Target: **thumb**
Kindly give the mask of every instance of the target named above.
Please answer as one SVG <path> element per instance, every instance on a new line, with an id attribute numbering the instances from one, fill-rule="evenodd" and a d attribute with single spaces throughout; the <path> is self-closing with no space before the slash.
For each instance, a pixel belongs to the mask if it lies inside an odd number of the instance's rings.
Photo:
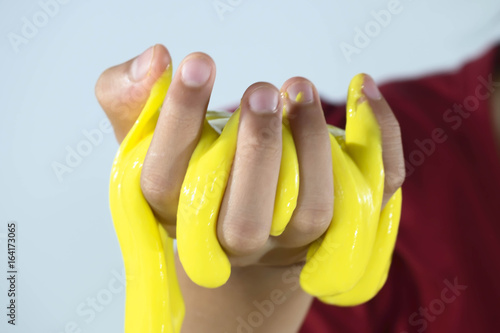
<path id="1" fill-rule="evenodd" d="M 156 44 L 145 51 L 140 55 L 122 64 L 109 68 L 102 73 L 97 81 L 95 88 L 96 98 L 109 119 L 113 127 L 117 141 L 121 142 L 131 128 L 138 117 L 148 98 L 153 85 L 171 63 L 171 58 L 167 49 L 162 45 Z"/>

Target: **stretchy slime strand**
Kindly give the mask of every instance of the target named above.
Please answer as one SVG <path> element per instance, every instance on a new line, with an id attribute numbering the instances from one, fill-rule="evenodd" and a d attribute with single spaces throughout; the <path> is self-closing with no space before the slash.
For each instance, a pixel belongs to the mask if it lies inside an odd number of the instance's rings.
<path id="1" fill-rule="evenodd" d="M 179 332 L 184 315 L 184 305 L 175 273 L 172 239 L 169 239 L 162 227 L 158 224 L 148 204 L 142 194 L 140 186 L 140 175 L 144 159 L 151 140 L 158 117 L 158 111 L 163 101 L 170 83 L 172 74 L 170 66 L 154 86 L 147 102 L 138 119 L 120 146 L 113 163 L 110 184 L 110 206 L 115 228 L 124 260 L 126 279 L 125 328 L 126 333 L 139 332 Z"/>
<path id="2" fill-rule="evenodd" d="M 334 181 L 334 214 L 330 227 L 322 238 L 311 244 L 300 278 L 301 287 L 324 302 L 344 306 L 360 304 L 372 298 L 385 283 L 389 269 L 400 217 L 401 203 L 401 188 L 396 192 L 380 213 L 384 180 L 380 129 L 368 102 L 362 99 L 363 75 L 356 75 L 350 83 L 347 106 L 348 114 L 345 132 L 329 125 Z M 173 242 L 156 220 L 140 189 L 140 176 L 143 162 L 154 132 L 160 108 L 171 81 L 171 66 L 155 85 L 142 112 L 118 150 L 113 165 L 110 184 L 110 205 L 115 228 L 125 262 L 126 287 L 125 333 L 180 332 L 185 310 L 175 271 Z M 217 220 L 235 153 L 240 109 L 232 113 L 208 111 L 200 139 L 190 160 L 181 190 L 177 215 L 177 239 L 180 260 L 189 277 L 197 284 L 211 288 L 223 285 L 229 278 L 231 271 L 230 263 L 217 238 Z M 273 217 L 270 235 L 277 236 L 282 233 L 290 219 L 296 206 L 299 188 L 299 166 L 292 134 L 284 111 L 282 127 L 283 148 Z"/>

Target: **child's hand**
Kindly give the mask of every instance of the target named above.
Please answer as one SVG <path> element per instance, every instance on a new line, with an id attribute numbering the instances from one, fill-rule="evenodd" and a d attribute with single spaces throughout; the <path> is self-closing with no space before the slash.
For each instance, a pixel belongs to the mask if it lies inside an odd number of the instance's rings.
<path id="1" fill-rule="evenodd" d="M 295 285 L 288 284 L 299 280 L 283 278 L 291 271 L 288 265 L 303 261 L 309 244 L 323 234 L 330 224 L 333 212 L 333 192 L 332 163 L 329 136 L 317 91 L 309 81 L 297 76 L 286 81 L 280 91 L 269 83 L 255 83 L 246 90 L 241 101 L 241 112 L 236 154 L 218 219 L 218 239 L 235 267 L 227 284 L 217 289 L 201 288 L 190 281 L 177 260 L 177 271 L 186 307 L 183 332 L 216 331 L 233 331 L 241 329 L 242 322 L 237 320 L 254 311 L 255 301 L 266 299 L 276 291 L 289 291 L 284 298 L 287 302 L 273 308 L 275 315 L 267 319 L 258 332 L 297 331 L 313 298 Z M 210 57 L 201 53 L 194 53 L 185 58 L 175 74 L 163 105 L 157 126 L 142 169 L 141 187 L 145 197 L 159 220 L 171 236 L 175 236 L 176 211 L 181 187 L 190 157 L 197 143 L 215 78 L 215 65 Z M 96 95 L 113 126 L 117 140 L 121 142 L 139 115 L 155 82 L 171 62 L 170 55 L 164 46 L 156 45 L 137 58 L 106 70 L 96 83 Z M 300 173 L 300 185 L 298 203 L 291 220 L 283 234 L 277 237 L 269 236 L 281 156 L 281 109 L 287 103 L 288 116 L 297 151 Z M 378 91 L 370 77 L 366 76 L 364 91 L 382 129 L 383 157 L 386 176 L 383 206 L 404 180 L 404 164 L 399 126 L 390 108 Z M 292 102 L 300 90 L 305 95 L 301 103 Z"/>
<path id="2" fill-rule="evenodd" d="M 328 131 L 317 91 L 309 81 L 296 76 L 286 81 L 280 91 L 288 93 L 281 95 L 277 88 L 268 83 L 255 83 L 248 88 L 241 99 L 241 115 L 236 154 L 231 173 L 222 204 L 218 222 L 218 239 L 225 250 L 232 258 L 233 264 L 246 266 L 256 264 L 287 265 L 303 260 L 307 246 L 325 232 L 332 218 L 333 210 L 333 196 L 332 161 Z M 185 58 L 177 70 L 167 94 L 150 147 L 143 166 L 141 185 L 144 195 L 159 220 L 166 228 L 170 235 L 175 236 L 175 222 L 180 190 L 189 161 L 198 139 L 215 78 L 215 64 L 207 54 L 194 53 Z M 102 74 L 96 85 L 97 98 L 113 124 L 117 140 L 121 141 L 134 123 L 146 101 L 153 84 L 171 62 L 168 51 L 162 45 L 157 45 L 137 58 L 109 69 Z M 288 104 L 290 125 L 296 146 L 300 172 L 300 191 L 297 205 L 292 218 L 284 233 L 278 237 L 269 237 L 281 156 L 281 112 L 283 104 Z M 385 101 L 368 97 L 383 131 L 384 159 L 387 177 L 384 199 L 388 199 L 401 184 L 404 177 L 403 161 L 398 123 Z M 304 94 L 301 104 L 293 102 L 300 91 Z"/>

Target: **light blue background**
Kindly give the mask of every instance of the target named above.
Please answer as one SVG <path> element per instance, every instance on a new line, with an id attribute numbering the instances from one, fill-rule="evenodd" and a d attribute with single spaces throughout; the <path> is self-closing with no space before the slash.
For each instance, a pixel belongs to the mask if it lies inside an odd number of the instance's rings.
<path id="1" fill-rule="evenodd" d="M 348 60 L 341 51 L 342 42 L 354 45 L 357 28 L 364 29 L 375 21 L 372 12 L 386 9 L 391 1 L 277 1 L 213 0 L 195 1 L 66 1 L 44 19 L 39 1 L 2 1 L 0 3 L 1 99 L 0 143 L 0 310 L 7 306 L 6 285 L 6 225 L 11 220 L 18 222 L 18 325 L 14 328 L 6 324 L 5 309 L 0 312 L 0 332 L 39 332 L 62 333 L 73 321 L 81 332 L 122 332 L 125 294 L 119 278 L 123 263 L 108 208 L 108 181 L 112 159 L 118 147 L 113 135 L 98 129 L 105 117 L 94 96 L 94 84 L 100 73 L 108 67 L 130 59 L 155 43 L 162 43 L 168 47 L 174 60 L 174 67 L 191 51 L 204 51 L 211 55 L 217 64 L 217 78 L 210 106 L 215 109 L 236 104 L 246 88 L 255 81 L 269 81 L 279 87 L 289 77 L 299 75 L 311 78 L 325 99 L 343 100 L 350 77 L 359 72 L 371 73 L 379 83 L 393 78 L 420 75 L 439 69 L 450 69 L 483 50 L 500 36 L 500 3 L 496 0 L 469 1 L 461 0 L 400 0 L 400 13 L 392 15 L 390 23 L 373 33 L 369 44 Z M 58 178 L 51 165 L 55 162 L 64 164 L 68 148 L 75 149 L 86 140 L 83 132 L 97 129 L 103 137 L 71 172 Z M 23 17 L 33 23 L 34 15 L 42 27 L 16 49 L 9 39 L 15 34 L 22 36 Z M 87 303 L 92 298 L 97 298 L 100 311 L 93 311 Z M 214 4 L 225 4 L 226 11 L 218 12 Z"/>

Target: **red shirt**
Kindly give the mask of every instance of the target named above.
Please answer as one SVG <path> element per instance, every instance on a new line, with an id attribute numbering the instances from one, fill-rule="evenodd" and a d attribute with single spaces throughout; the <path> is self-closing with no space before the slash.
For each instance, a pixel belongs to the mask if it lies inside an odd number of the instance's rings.
<path id="1" fill-rule="evenodd" d="M 493 89 L 500 89 L 500 82 L 491 84 L 493 70 L 500 58 L 500 47 L 496 47 L 452 73 L 443 73 L 414 80 L 395 82 L 381 86 L 381 91 L 392 107 L 401 126 L 407 175 L 403 188 L 403 205 L 401 222 L 392 264 L 387 282 L 377 296 L 366 304 L 345 308 L 327 305 L 315 300 L 300 332 L 304 333 L 343 332 L 395 332 L 400 333 L 427 332 L 431 333 L 462 332 L 500 332 L 500 220 L 500 158 L 495 145 L 491 106 L 489 98 Z M 328 123 L 343 127 L 345 123 L 345 107 L 323 104 Z"/>

